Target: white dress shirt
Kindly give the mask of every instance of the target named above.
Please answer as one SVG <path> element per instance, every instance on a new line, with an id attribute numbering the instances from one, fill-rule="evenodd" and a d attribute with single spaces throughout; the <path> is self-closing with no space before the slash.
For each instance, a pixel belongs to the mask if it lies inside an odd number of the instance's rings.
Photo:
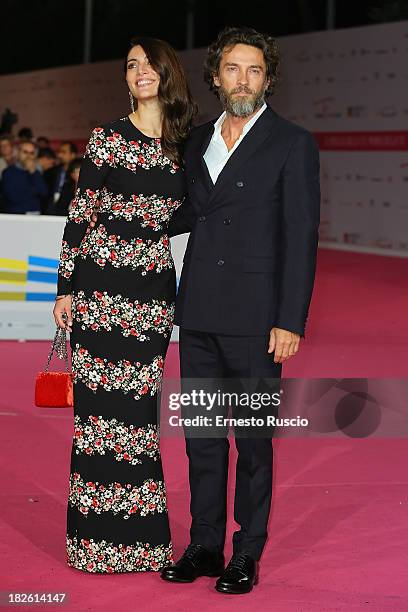
<path id="1" fill-rule="evenodd" d="M 222 125 L 226 115 L 225 110 L 214 125 L 214 132 L 207 149 L 203 157 L 206 163 L 209 173 L 214 184 L 225 165 L 230 157 L 242 141 L 245 136 L 257 120 L 267 107 L 266 102 L 249 121 L 244 126 L 241 134 L 230 151 L 229 151 L 221 133 Z"/>

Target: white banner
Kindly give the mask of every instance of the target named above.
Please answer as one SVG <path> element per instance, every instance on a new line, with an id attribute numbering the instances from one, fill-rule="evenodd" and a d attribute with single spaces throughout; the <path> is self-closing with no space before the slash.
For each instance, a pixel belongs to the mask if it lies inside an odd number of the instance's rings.
<path id="1" fill-rule="evenodd" d="M 407 49 L 408 21 L 331 31 L 315 32 L 281 39 L 283 83 L 273 102 L 274 107 L 286 117 L 305 126 L 314 133 L 320 144 L 321 156 L 322 218 L 320 231 L 321 243 L 367 252 L 408 256 L 408 212 L 407 189 L 408 182 L 407 77 Z"/>
<path id="2" fill-rule="evenodd" d="M 0 339 L 51 339 L 55 332 L 55 325 L 52 313 L 56 291 L 57 271 L 59 254 L 65 219 L 60 217 L 21 215 L 4 215 L 0 216 Z M 187 235 L 172 238 L 172 250 L 178 279 L 180 275 Z M 178 340 L 178 328 L 174 328 L 172 340 Z"/>

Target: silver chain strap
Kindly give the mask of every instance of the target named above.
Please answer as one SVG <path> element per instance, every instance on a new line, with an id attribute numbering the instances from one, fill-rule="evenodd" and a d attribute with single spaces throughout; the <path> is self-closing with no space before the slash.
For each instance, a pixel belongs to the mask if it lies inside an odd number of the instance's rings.
<path id="1" fill-rule="evenodd" d="M 48 372 L 50 366 L 51 358 L 55 350 L 58 357 L 65 360 L 65 367 L 67 372 L 69 372 L 69 368 L 67 347 L 67 343 L 66 330 L 58 327 L 55 334 L 51 350 L 48 356 L 47 364 L 44 372 Z"/>

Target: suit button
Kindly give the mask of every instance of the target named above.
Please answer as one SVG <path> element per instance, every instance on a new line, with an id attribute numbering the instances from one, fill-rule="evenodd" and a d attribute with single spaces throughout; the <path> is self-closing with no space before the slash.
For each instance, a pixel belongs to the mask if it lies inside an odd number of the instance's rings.
<path id="1" fill-rule="evenodd" d="M 221 266 L 224 265 L 225 261 L 221 259 L 219 259 L 217 263 L 220 267 Z"/>
<path id="2" fill-rule="evenodd" d="M 206 217 L 204 216 L 200 216 L 198 219 L 198 221 L 202 222 L 206 221 Z"/>
<path id="3" fill-rule="evenodd" d="M 195 180 L 195 178 L 191 178 L 191 183 L 195 183 L 196 178 Z"/>
<path id="4" fill-rule="evenodd" d="M 231 222 L 231 218 L 228 217 L 224 219 L 223 222 L 225 225 L 229 225 Z"/>
<path id="5" fill-rule="evenodd" d="M 245 184 L 241 181 L 238 181 L 236 184 L 237 187 L 243 187 L 244 185 Z"/>

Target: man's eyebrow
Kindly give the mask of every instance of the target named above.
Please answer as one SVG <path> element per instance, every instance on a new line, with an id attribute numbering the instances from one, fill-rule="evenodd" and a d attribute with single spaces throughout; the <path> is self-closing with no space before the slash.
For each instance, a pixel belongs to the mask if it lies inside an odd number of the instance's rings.
<path id="1" fill-rule="evenodd" d="M 238 66 L 239 64 L 232 62 L 226 62 L 225 66 Z M 251 65 L 248 67 L 253 68 L 258 68 L 263 70 L 263 66 L 259 65 Z"/>

